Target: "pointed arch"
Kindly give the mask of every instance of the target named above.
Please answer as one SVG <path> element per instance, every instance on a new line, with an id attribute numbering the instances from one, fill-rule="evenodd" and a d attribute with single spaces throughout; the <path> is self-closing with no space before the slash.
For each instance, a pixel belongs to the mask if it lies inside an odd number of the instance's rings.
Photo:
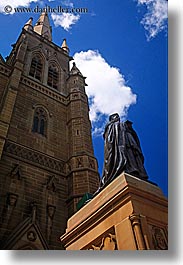
<path id="1" fill-rule="evenodd" d="M 43 57 L 38 53 L 34 53 L 36 54 L 33 54 L 31 63 L 29 73 L 29 75 L 38 80 L 41 81 L 43 77 L 43 67 L 44 63 L 42 62 L 44 62 Z"/>
<path id="2" fill-rule="evenodd" d="M 48 72 L 47 85 L 48 85 L 53 88 L 58 90 L 59 80 L 59 75 L 60 77 L 59 71 L 60 73 L 58 65 L 54 62 L 50 62 L 48 68 Z"/>
<path id="3" fill-rule="evenodd" d="M 35 108 L 34 115 L 33 119 L 32 132 L 37 133 L 43 136 L 47 136 L 47 127 L 48 119 L 48 115 L 46 111 L 43 107 L 39 106 Z"/>

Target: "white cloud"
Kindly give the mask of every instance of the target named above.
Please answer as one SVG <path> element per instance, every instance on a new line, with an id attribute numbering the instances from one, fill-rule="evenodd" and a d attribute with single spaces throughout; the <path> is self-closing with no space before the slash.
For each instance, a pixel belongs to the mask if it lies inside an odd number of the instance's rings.
<path id="1" fill-rule="evenodd" d="M 68 13 L 63 13 L 60 15 L 59 15 L 52 13 L 51 16 L 53 20 L 55 26 L 59 26 L 63 27 L 67 32 L 71 27 L 73 25 L 80 19 L 80 15 L 76 14 Z"/>
<path id="2" fill-rule="evenodd" d="M 90 118 L 93 124 L 93 129 L 95 134 L 101 133 L 103 130 L 104 123 L 106 123 L 106 119 L 109 115 L 113 113 L 118 112 L 123 119 L 127 115 L 127 111 L 130 106 L 131 105 L 136 103 L 136 95 L 132 93 L 131 87 L 126 86 L 124 76 L 120 72 L 118 68 L 109 65 L 101 55 L 98 51 L 89 50 L 85 52 L 82 51 L 74 55 L 74 59 L 78 68 L 80 69 L 83 75 L 87 77 L 86 82 L 88 85 L 86 88 L 86 92 L 89 98 L 90 108 Z"/>
<path id="3" fill-rule="evenodd" d="M 30 3 L 34 2 L 38 2 L 40 0 L 12 0 L 8 2 L 7 0 L 1 0 L 0 3 L 0 13 L 6 13 L 5 11 L 5 7 L 7 6 L 11 6 L 13 8 L 20 7 L 18 6 L 27 7 L 31 4 Z M 15 12 L 12 10 L 11 14 L 12 14 Z"/>
<path id="4" fill-rule="evenodd" d="M 147 40 L 149 40 L 155 37 L 158 33 L 167 28 L 168 8 L 168 1 L 166 0 L 136 0 L 138 1 L 138 5 L 146 5 L 147 11 L 147 13 L 146 13 L 141 21 L 141 23 L 144 27 L 146 31 Z"/>
<path id="5" fill-rule="evenodd" d="M 61 4 L 65 6 L 73 8 L 74 6 L 74 4 L 68 0 L 65 0 L 61 1 Z"/>

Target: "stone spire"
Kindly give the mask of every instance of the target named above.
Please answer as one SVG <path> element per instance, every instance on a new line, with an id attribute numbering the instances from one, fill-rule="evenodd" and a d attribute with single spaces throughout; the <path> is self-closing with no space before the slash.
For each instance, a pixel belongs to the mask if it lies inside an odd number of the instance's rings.
<path id="1" fill-rule="evenodd" d="M 47 12 L 43 12 L 40 16 L 34 27 L 34 31 L 41 35 L 45 38 L 49 40 L 50 41 L 52 41 L 52 32 Z"/>
<path id="2" fill-rule="evenodd" d="M 66 39 L 63 39 L 63 43 L 62 43 L 61 47 L 65 52 L 69 53 L 69 49 L 67 44 Z"/>
<path id="3" fill-rule="evenodd" d="M 80 71 L 76 66 L 75 62 L 73 62 L 73 66 L 70 72 L 70 75 L 79 75 L 83 77 L 82 73 Z"/>
<path id="4" fill-rule="evenodd" d="M 26 24 L 25 22 L 24 29 L 28 31 L 33 30 L 33 26 L 32 23 L 33 19 L 31 16 L 27 22 Z"/>

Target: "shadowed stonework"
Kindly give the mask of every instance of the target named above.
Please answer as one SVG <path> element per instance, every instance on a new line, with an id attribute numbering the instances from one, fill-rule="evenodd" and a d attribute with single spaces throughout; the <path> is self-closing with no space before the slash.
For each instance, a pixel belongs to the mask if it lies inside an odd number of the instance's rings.
<path id="1" fill-rule="evenodd" d="M 98 164 L 94 155 L 91 134 L 91 124 L 89 118 L 88 98 L 85 92 L 85 78 L 74 63 L 70 70 L 69 62 L 74 59 L 69 55 L 69 49 L 66 40 L 59 46 L 52 42 L 52 33 L 47 13 L 42 13 L 34 27 L 32 18 L 25 24 L 17 40 L 12 46 L 12 50 L 6 60 L 0 56 L 0 185 L 0 249 L 64 249 L 59 239 L 60 234 L 65 232 L 67 219 L 76 212 L 76 205 L 85 193 L 94 193 L 98 187 L 99 183 Z"/>

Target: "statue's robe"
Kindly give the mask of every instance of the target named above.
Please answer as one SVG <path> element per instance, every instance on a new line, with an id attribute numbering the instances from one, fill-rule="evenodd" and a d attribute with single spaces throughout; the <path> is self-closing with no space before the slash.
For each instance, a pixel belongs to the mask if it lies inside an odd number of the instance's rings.
<path id="1" fill-rule="evenodd" d="M 104 161 L 103 172 L 100 185 L 101 187 L 105 186 L 123 172 L 127 160 L 125 154 L 125 129 L 124 124 L 118 120 L 116 121 L 112 121 L 107 124 L 105 128 L 104 137 L 105 142 L 104 155 Z"/>
<path id="2" fill-rule="evenodd" d="M 99 190 L 107 185 L 124 171 L 125 172 L 141 179 L 147 180 L 148 178 L 146 171 L 144 167 L 144 157 L 140 146 L 140 142 L 136 133 L 132 127 L 132 122 L 127 121 L 121 123 L 119 118 L 117 118 L 112 120 L 106 125 L 104 135 L 105 144 L 104 149 L 104 163 L 102 177 L 100 183 Z"/>
<path id="3" fill-rule="evenodd" d="M 132 175 L 137 177 L 141 179 L 147 180 L 148 178 L 146 171 L 144 167 L 144 157 L 141 148 L 139 139 L 136 133 L 131 126 L 128 125 L 128 121 L 126 122 L 125 123 L 125 153 L 127 161 L 125 168 L 125 172 Z"/>

